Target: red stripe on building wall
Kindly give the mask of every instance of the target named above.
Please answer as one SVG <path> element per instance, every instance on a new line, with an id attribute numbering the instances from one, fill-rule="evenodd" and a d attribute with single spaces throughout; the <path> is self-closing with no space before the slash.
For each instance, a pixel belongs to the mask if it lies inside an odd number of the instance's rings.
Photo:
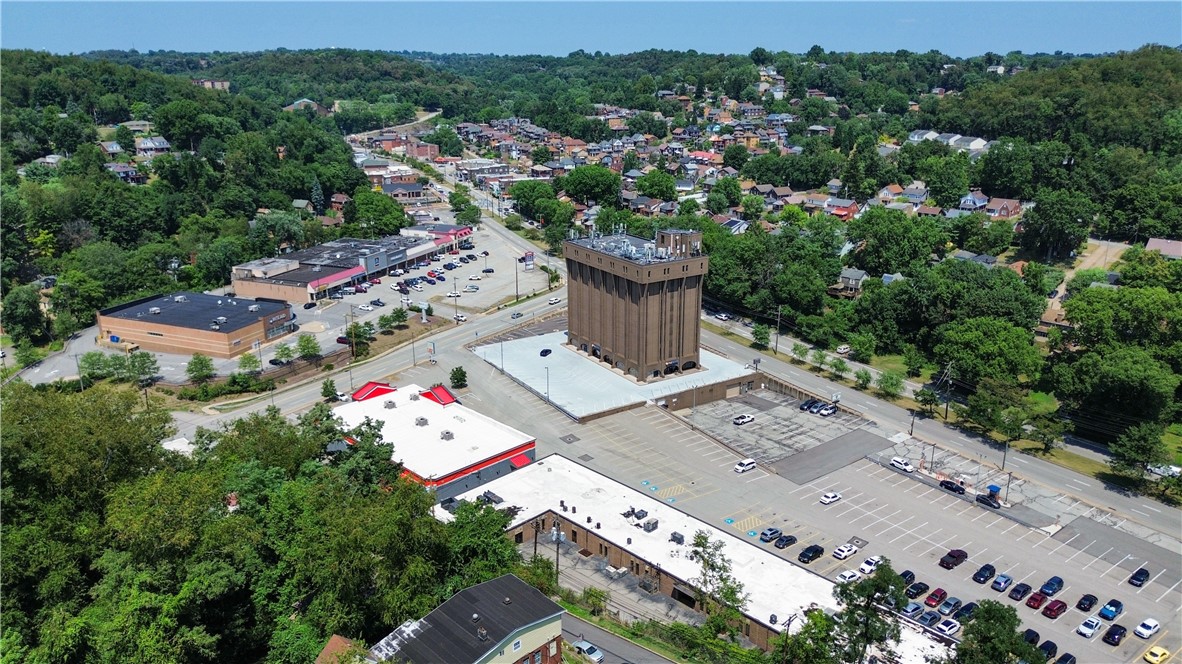
<path id="1" fill-rule="evenodd" d="M 531 441 L 503 453 L 449 474 L 437 479 L 424 479 L 409 469 L 405 469 L 402 476 L 430 488 L 446 485 L 461 478 L 489 467 L 518 455 L 535 449 L 536 441 Z"/>

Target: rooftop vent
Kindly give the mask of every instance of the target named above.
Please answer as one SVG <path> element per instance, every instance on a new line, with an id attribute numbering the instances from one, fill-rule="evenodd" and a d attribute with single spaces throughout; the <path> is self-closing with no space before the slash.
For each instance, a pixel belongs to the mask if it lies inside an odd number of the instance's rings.
<path id="1" fill-rule="evenodd" d="M 415 426 L 428 426 L 428 419 L 425 417 L 417 417 L 415 421 Z"/>
<path id="2" fill-rule="evenodd" d="M 479 614 L 474 613 L 471 617 L 471 622 L 475 623 L 479 622 L 480 618 Z"/>
<path id="3" fill-rule="evenodd" d="M 509 605 L 513 602 L 509 596 L 507 596 L 503 598 L 502 603 L 505 605 Z"/>
<path id="4" fill-rule="evenodd" d="M 417 393 L 412 393 L 409 398 L 413 401 L 416 401 L 420 399 L 420 395 Z"/>
<path id="5" fill-rule="evenodd" d="M 383 406 L 387 409 L 391 409 L 396 408 L 396 402 L 393 400 L 385 400 Z"/>
<path id="6" fill-rule="evenodd" d="M 248 311 L 253 312 L 257 312 L 260 310 L 260 306 L 256 304 L 253 304 L 248 306 Z"/>
<path id="7" fill-rule="evenodd" d="M 445 430 L 441 432 L 441 439 L 447 441 L 454 440 L 454 433 L 449 430 Z"/>
<path id="8" fill-rule="evenodd" d="M 157 314 L 157 315 L 161 313 L 161 309 L 158 307 L 152 307 L 147 311 L 151 314 Z"/>
<path id="9" fill-rule="evenodd" d="M 488 636 L 487 631 L 483 626 L 477 628 L 477 634 L 478 638 L 482 641 L 488 641 Z"/>
<path id="10" fill-rule="evenodd" d="M 227 318 L 223 316 L 216 317 L 216 321 L 221 324 L 228 322 Z"/>
<path id="11" fill-rule="evenodd" d="M 188 298 L 184 295 L 177 295 L 174 299 L 175 302 L 187 302 Z"/>

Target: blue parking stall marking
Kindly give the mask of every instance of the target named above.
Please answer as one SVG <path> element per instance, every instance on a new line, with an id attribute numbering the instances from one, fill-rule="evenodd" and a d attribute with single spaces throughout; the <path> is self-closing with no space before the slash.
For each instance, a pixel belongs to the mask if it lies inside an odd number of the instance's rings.
<path id="1" fill-rule="evenodd" d="M 654 492 L 658 490 L 659 488 L 658 486 L 654 485 L 649 487 L 649 490 Z"/>
<path id="2" fill-rule="evenodd" d="M 746 532 L 749 537 L 754 537 L 758 535 L 757 531 L 751 530 Z"/>
<path id="3" fill-rule="evenodd" d="M 644 486 L 646 486 L 650 484 L 650 481 L 646 480 L 644 480 L 640 483 Z"/>
<path id="4" fill-rule="evenodd" d="M 669 497 L 671 498 L 667 498 L 666 501 L 668 503 L 675 503 L 677 499 L 674 497 Z"/>
<path id="5" fill-rule="evenodd" d="M 736 519 L 732 518 L 729 518 L 724 519 L 724 522 L 729 525 L 734 523 Z"/>

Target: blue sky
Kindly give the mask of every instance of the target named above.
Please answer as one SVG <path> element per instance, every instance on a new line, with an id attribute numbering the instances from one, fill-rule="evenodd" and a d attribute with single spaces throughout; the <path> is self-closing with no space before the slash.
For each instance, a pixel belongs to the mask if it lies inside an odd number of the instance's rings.
<path id="1" fill-rule="evenodd" d="M 895 2 L 611 2 L 600 0 L 567 2 L 35 2 L 4 0 L 0 5 L 0 46 L 72 53 L 103 49 L 230 51 L 332 47 L 474 53 L 564 55 L 576 50 L 624 53 L 653 48 L 746 54 L 755 46 L 800 53 L 819 43 L 825 50 L 852 51 L 938 50 L 959 57 L 1010 51 L 1096 53 L 1133 49 L 1150 42 L 1174 46 L 1182 44 L 1182 2 Z"/>

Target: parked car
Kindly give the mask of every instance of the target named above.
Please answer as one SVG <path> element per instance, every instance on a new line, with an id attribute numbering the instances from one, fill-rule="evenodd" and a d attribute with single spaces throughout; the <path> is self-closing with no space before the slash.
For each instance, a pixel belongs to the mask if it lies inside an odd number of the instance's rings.
<path id="1" fill-rule="evenodd" d="M 852 570 L 847 570 L 840 573 L 836 578 L 838 583 L 850 583 L 858 580 L 861 576 L 859 572 Z"/>
<path id="2" fill-rule="evenodd" d="M 1032 645 L 1038 645 L 1040 638 L 1039 633 L 1033 629 L 1026 629 L 1023 634 L 1023 640 Z"/>
<path id="3" fill-rule="evenodd" d="M 945 636 L 951 637 L 959 631 L 962 625 L 957 620 L 950 618 L 946 618 L 939 623 L 936 627 L 936 631 Z"/>
<path id="4" fill-rule="evenodd" d="M 441 282 L 445 282 L 447 280 L 445 275 L 441 273 L 435 277 L 437 281 Z"/>
<path id="5" fill-rule="evenodd" d="M 1066 603 L 1061 600 L 1053 600 L 1043 608 L 1042 613 L 1044 616 L 1052 619 L 1056 619 L 1065 612 L 1068 607 Z"/>
<path id="6" fill-rule="evenodd" d="M 457 314 L 453 316 L 454 320 L 459 323 L 462 322 L 466 322 L 467 318 L 465 314 Z"/>
<path id="7" fill-rule="evenodd" d="M 754 421 L 754 416 L 747 414 L 741 414 L 735 417 L 734 417 L 732 421 L 734 425 L 743 425 Z"/>
<path id="8" fill-rule="evenodd" d="M 946 479 L 940 482 L 940 487 L 948 491 L 961 495 L 965 494 L 966 491 L 964 487 L 957 482 Z"/>
<path id="9" fill-rule="evenodd" d="M 951 597 L 944 600 L 939 606 L 938 610 L 942 615 L 949 616 L 959 609 L 963 604 L 962 600 L 955 597 Z"/>
<path id="10" fill-rule="evenodd" d="M 1145 568 L 1140 568 L 1132 574 L 1129 579 L 1129 583 L 1134 586 L 1141 587 L 1149 580 L 1150 576 L 1149 570 Z"/>
<path id="11" fill-rule="evenodd" d="M 714 315 L 714 318 L 721 321 L 726 321 L 730 320 L 730 316 L 725 313 L 719 313 Z"/>
<path id="12" fill-rule="evenodd" d="M 925 605 L 929 607 L 936 607 L 942 603 L 947 597 L 947 591 L 941 588 L 937 588 L 931 592 L 925 600 Z"/>
<path id="13" fill-rule="evenodd" d="M 777 539 L 782 535 L 782 531 L 778 528 L 772 527 L 767 527 L 759 536 L 761 542 L 772 542 Z"/>
<path id="14" fill-rule="evenodd" d="M 826 492 L 820 499 L 820 503 L 824 505 L 828 505 L 836 502 L 842 500 L 842 494 L 835 492 Z"/>
<path id="15" fill-rule="evenodd" d="M 1002 504 L 993 496 L 989 494 L 978 494 L 976 498 L 976 502 L 994 509 L 1000 509 Z"/>
<path id="16" fill-rule="evenodd" d="M 783 535 L 774 542 L 775 548 L 783 549 L 796 543 L 798 539 L 792 535 Z"/>
<path id="17" fill-rule="evenodd" d="M 426 283 L 430 285 L 436 285 L 438 282 L 433 278 L 426 278 Z"/>
<path id="18" fill-rule="evenodd" d="M 831 404 L 826 404 L 818 411 L 818 415 L 822 417 L 828 417 L 836 414 L 838 409 L 835 405 Z"/>
<path id="19" fill-rule="evenodd" d="M 929 611 L 916 620 L 918 623 L 925 626 L 930 627 L 936 624 L 941 618 L 938 612 L 934 611 Z"/>
<path id="20" fill-rule="evenodd" d="M 911 585 L 915 580 L 915 574 L 909 570 L 905 570 L 899 574 L 905 585 Z"/>
<path id="21" fill-rule="evenodd" d="M 987 582 L 995 576 L 995 567 L 991 564 L 985 564 L 980 567 L 978 571 L 974 574 L 972 578 L 976 583 L 983 584 Z"/>
<path id="22" fill-rule="evenodd" d="M 948 569 L 952 569 L 958 566 L 968 559 L 968 555 L 965 551 L 958 549 L 951 550 L 939 561 L 939 565 L 943 568 Z"/>
<path id="23" fill-rule="evenodd" d="M 344 345 L 349 345 L 350 343 L 349 339 L 345 336 L 338 336 L 336 339 L 336 343 Z"/>
<path id="24" fill-rule="evenodd" d="M 382 282 L 381 278 L 377 277 L 374 278 L 370 280 L 371 285 L 372 284 L 381 284 Z"/>
<path id="25" fill-rule="evenodd" d="M 882 560 L 882 556 L 872 556 L 864 561 L 859 568 L 859 572 L 869 575 L 873 573 Z"/>
<path id="26" fill-rule="evenodd" d="M 1115 599 L 1110 599 L 1101 609 L 1099 612 L 1099 617 L 1105 620 L 1113 620 L 1123 613 L 1123 603 Z"/>
<path id="27" fill-rule="evenodd" d="M 495 272 L 494 268 L 484 268 L 481 273 L 488 274 L 492 274 Z"/>
<path id="28" fill-rule="evenodd" d="M 1151 664 L 1163 664 L 1170 658 L 1170 654 L 1168 650 L 1160 646 L 1153 646 L 1143 654 L 1143 660 Z"/>
<path id="29" fill-rule="evenodd" d="M 978 604 L 974 602 L 969 602 L 961 607 L 954 615 L 953 617 L 963 623 L 971 621 Z"/>
<path id="30" fill-rule="evenodd" d="M 539 355 L 542 357 L 546 357 L 552 354 L 552 349 L 546 348 L 545 348 L 540 351 Z"/>
<path id="31" fill-rule="evenodd" d="M 813 398 L 811 398 L 801 403 L 799 410 L 804 411 L 808 410 L 820 400 Z"/>
<path id="32" fill-rule="evenodd" d="M 841 560 L 846 559 L 857 553 L 859 547 L 847 543 L 837 547 L 832 554 L 834 558 Z"/>
<path id="33" fill-rule="evenodd" d="M 308 309 L 312 309 L 317 307 L 319 303 L 315 302 L 308 302 L 303 305 L 303 309 L 307 310 Z"/>
<path id="34" fill-rule="evenodd" d="M 1100 619 L 1095 616 L 1090 616 L 1083 621 L 1076 629 L 1077 633 L 1085 637 L 1090 639 L 1103 625 Z"/>
<path id="35" fill-rule="evenodd" d="M 471 274 L 468 278 L 469 281 L 478 281 L 482 279 L 481 275 L 475 274 Z"/>
<path id="36" fill-rule="evenodd" d="M 906 458 L 896 456 L 891 459 L 890 464 L 893 467 L 908 473 L 914 472 L 915 468 Z"/>
<path id="37" fill-rule="evenodd" d="M 816 560 L 824 554 L 824 548 L 819 545 L 814 544 L 807 547 L 799 554 L 798 559 L 799 562 L 806 564 Z"/>
<path id="38" fill-rule="evenodd" d="M 1078 601 L 1076 605 L 1077 609 L 1084 612 L 1089 612 L 1094 608 L 1098 601 L 1097 596 L 1090 594 L 1084 594 Z"/>
<path id="39" fill-rule="evenodd" d="M 1041 608 L 1048 598 L 1040 592 L 1034 592 L 1026 601 L 1026 606 L 1030 608 L 1037 609 Z"/>
<path id="40" fill-rule="evenodd" d="M 577 653 L 581 654 L 589 658 L 596 664 L 601 664 L 604 660 L 604 653 L 591 643 L 584 640 L 580 640 L 571 644 Z"/>
<path id="41" fill-rule="evenodd" d="M 1060 591 L 1064 587 L 1064 582 L 1062 578 L 1058 576 L 1053 576 L 1044 583 L 1040 589 L 1040 593 L 1048 597 L 1052 597 Z"/>
<path id="42" fill-rule="evenodd" d="M 748 458 L 749 459 L 744 459 L 736 463 L 733 470 L 737 473 L 743 473 L 755 469 L 757 464 L 754 459 Z"/>
<path id="43" fill-rule="evenodd" d="M 1009 593 L 1009 598 L 1018 601 L 1023 601 L 1032 589 L 1030 585 L 1025 583 L 1019 583 L 1013 587 Z"/>
<path id="44" fill-rule="evenodd" d="M 1115 624 L 1110 626 L 1102 638 L 1103 641 L 1108 644 L 1114 646 L 1119 646 L 1127 634 L 1128 629 L 1121 625 Z"/>
<path id="45" fill-rule="evenodd" d="M 1134 630 L 1134 634 L 1140 638 L 1147 639 L 1151 637 L 1160 630 L 1160 623 L 1154 619 L 1150 618 L 1145 620 Z"/>
<path id="46" fill-rule="evenodd" d="M 999 574 L 995 579 L 991 585 L 992 589 L 999 592 L 1003 592 L 1009 587 L 1013 580 L 1009 575 L 1003 574 Z"/>
<path id="47" fill-rule="evenodd" d="M 276 358 L 272 358 L 267 362 L 274 366 L 284 366 L 289 362 Z"/>
<path id="48" fill-rule="evenodd" d="M 363 304 L 358 306 L 358 309 L 362 311 L 368 311 L 366 312 L 374 311 L 374 307 L 371 305 L 367 304 Z"/>
<path id="49" fill-rule="evenodd" d="M 1058 650 L 1057 645 L 1054 641 L 1047 640 L 1039 645 L 1038 649 L 1043 655 L 1046 661 L 1049 661 L 1056 656 Z"/>
<path id="50" fill-rule="evenodd" d="M 808 412 L 811 414 L 818 414 L 825 406 L 829 405 L 826 401 L 817 400 L 813 405 L 809 407 Z"/>
<path id="51" fill-rule="evenodd" d="M 924 610 L 922 605 L 916 602 L 909 602 L 900 613 L 902 617 L 913 619 L 922 614 Z"/>
<path id="52" fill-rule="evenodd" d="M 913 599 L 917 598 L 928 591 L 930 587 L 928 584 L 921 582 L 915 582 L 908 587 L 905 592 L 906 597 Z"/>
<path id="53" fill-rule="evenodd" d="M 449 291 L 446 295 L 446 297 L 451 298 L 457 298 L 461 297 L 461 293 L 457 291 Z"/>
<path id="54" fill-rule="evenodd" d="M 384 307 L 387 305 L 380 299 L 375 299 L 370 301 L 370 305 L 374 307 Z"/>

